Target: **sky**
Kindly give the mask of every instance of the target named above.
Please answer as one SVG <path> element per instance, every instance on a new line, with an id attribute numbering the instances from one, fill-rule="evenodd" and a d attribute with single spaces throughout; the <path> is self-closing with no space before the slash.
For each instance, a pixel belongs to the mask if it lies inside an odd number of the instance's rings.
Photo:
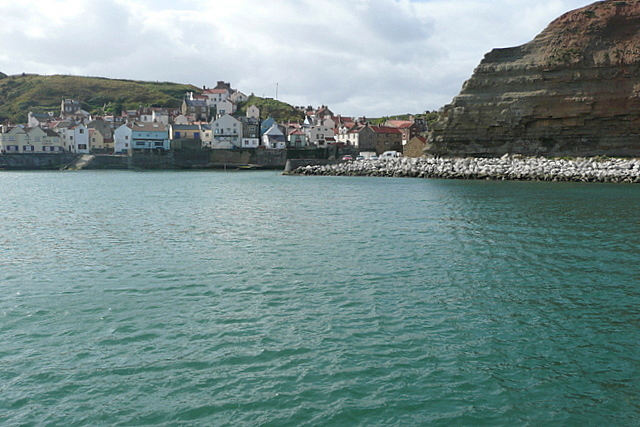
<path id="1" fill-rule="evenodd" d="M 437 110 L 453 99 L 486 53 L 494 48 L 517 46 L 530 41 L 553 20 L 568 11 L 592 4 L 590 0 L 225 0 L 0 0 L 0 72 L 10 75 L 28 73 L 45 75 L 62 74 L 153 81 L 166 81 L 212 87 L 221 79 L 244 93 L 275 98 L 296 106 L 327 106 L 338 115 L 375 117 Z"/>

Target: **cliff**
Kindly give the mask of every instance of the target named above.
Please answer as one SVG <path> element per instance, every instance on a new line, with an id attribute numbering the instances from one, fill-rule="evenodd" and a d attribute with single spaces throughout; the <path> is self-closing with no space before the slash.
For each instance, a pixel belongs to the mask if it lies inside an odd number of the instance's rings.
<path id="1" fill-rule="evenodd" d="M 554 156 L 640 156 L 640 0 L 628 1 L 602 1 L 565 14 L 554 21 L 532 41 L 519 47 L 495 49 L 486 55 L 452 103 L 444 107 L 440 119 L 433 127 L 425 153 L 442 155 L 497 156 L 507 153 Z"/>

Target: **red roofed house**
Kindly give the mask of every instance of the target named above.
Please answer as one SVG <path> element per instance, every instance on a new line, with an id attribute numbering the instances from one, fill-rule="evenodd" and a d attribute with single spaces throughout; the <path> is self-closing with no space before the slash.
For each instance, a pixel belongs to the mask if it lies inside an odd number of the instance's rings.
<path id="1" fill-rule="evenodd" d="M 295 129 L 289 132 L 288 137 L 289 147 L 294 148 L 301 148 L 307 146 L 307 141 L 305 133 L 300 130 L 299 128 L 295 128 Z"/>
<path id="2" fill-rule="evenodd" d="M 402 133 L 399 129 L 385 126 L 372 126 L 366 125 L 359 130 L 358 143 L 358 148 L 362 151 L 375 151 L 379 154 L 384 153 L 382 152 L 393 150 L 401 152 L 403 148 L 402 143 Z"/>
<path id="3" fill-rule="evenodd" d="M 415 121 L 411 120 L 387 120 L 384 125 L 390 127 L 397 128 L 402 132 L 403 136 L 402 140 L 402 144 L 405 145 L 415 136 L 419 133 L 419 128 Z"/>

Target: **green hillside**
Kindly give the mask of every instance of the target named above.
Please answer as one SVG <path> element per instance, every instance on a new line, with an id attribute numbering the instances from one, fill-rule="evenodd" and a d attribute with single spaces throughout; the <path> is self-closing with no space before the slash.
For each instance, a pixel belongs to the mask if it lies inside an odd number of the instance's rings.
<path id="1" fill-rule="evenodd" d="M 304 120 L 304 113 L 296 109 L 292 106 L 283 102 L 269 98 L 262 98 L 251 95 L 246 102 L 238 105 L 238 115 L 244 115 L 248 107 L 255 104 L 260 110 L 260 114 L 262 118 L 272 117 L 279 122 L 298 122 Z"/>
<path id="2" fill-rule="evenodd" d="M 141 106 L 179 108 L 185 93 L 191 91 L 199 93 L 202 89 L 193 85 L 164 82 L 152 82 L 58 75 L 44 76 L 28 74 L 7 76 L 0 72 L 0 122 L 26 123 L 29 110 L 35 113 L 45 113 L 49 111 L 59 112 L 62 98 L 70 98 L 80 101 L 84 109 L 92 113 L 100 113 L 119 114 L 122 109 L 135 109 Z M 298 121 L 303 119 L 304 115 L 288 104 L 275 100 L 251 96 L 247 102 L 239 106 L 239 114 L 244 114 L 247 107 L 254 104 L 258 106 L 263 117 L 271 116 L 278 121 Z"/>
<path id="3" fill-rule="evenodd" d="M 198 92 L 202 89 L 192 85 L 163 82 L 151 82 L 57 75 L 50 76 L 24 75 L 5 76 L 0 73 L 0 123 L 9 120 L 14 123 L 23 123 L 27 121 L 27 115 L 29 111 L 40 113 L 51 111 L 59 112 L 61 100 L 66 97 L 81 101 L 84 109 L 90 112 L 100 112 L 105 105 L 109 113 L 119 112 L 121 108 L 136 108 L 143 106 L 178 108 L 186 92 L 191 91 Z"/>

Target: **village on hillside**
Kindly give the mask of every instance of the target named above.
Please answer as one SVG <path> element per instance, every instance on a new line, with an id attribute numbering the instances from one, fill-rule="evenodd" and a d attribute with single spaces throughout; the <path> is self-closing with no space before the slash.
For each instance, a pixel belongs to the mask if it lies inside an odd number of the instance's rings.
<path id="1" fill-rule="evenodd" d="M 59 112 L 40 114 L 29 112 L 27 124 L 2 125 L 0 136 L 0 154 L 15 154 L 58 153 L 85 154 L 112 154 L 130 156 L 140 153 L 162 153 L 182 148 L 235 150 L 244 149 L 298 150 L 325 148 L 335 146 L 352 148 L 353 152 L 380 153 L 391 150 L 402 152 L 407 156 L 419 157 L 425 147 L 427 126 L 423 119 L 389 120 L 380 125 L 372 125 L 364 118 L 344 117 L 333 113 L 327 106 L 313 107 L 296 107 L 304 118 L 294 123 L 278 123 L 271 117 L 262 117 L 257 105 L 249 105 L 245 114 L 237 115 L 237 105 L 248 100 L 248 96 L 231 87 L 230 83 L 219 80 L 214 88 L 203 88 L 201 93 L 186 92 L 180 109 L 141 107 L 136 110 L 125 110 L 119 115 L 93 116 L 82 108 L 81 101 L 63 98 Z"/>

